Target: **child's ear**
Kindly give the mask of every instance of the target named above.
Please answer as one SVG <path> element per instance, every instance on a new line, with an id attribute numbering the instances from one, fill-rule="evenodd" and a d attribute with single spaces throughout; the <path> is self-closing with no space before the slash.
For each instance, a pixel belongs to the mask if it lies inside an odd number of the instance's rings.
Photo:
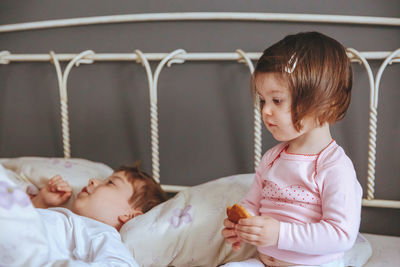
<path id="1" fill-rule="evenodd" d="M 118 216 L 118 220 L 123 224 L 124 224 L 129 220 L 135 217 L 143 214 L 143 212 L 138 210 L 134 210 L 136 211 L 132 211 L 131 213 Z"/>

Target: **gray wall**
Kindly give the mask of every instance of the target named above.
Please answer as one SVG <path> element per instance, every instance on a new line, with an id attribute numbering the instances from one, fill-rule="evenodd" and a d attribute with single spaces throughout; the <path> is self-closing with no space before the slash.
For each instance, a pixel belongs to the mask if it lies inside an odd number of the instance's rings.
<path id="1" fill-rule="evenodd" d="M 164 69 L 159 80 L 160 157 L 162 182 L 168 184 L 194 185 L 220 177 L 253 171 L 253 121 L 248 69 L 242 64 L 231 62 L 189 62 Z M 72 27 L 0 34 L 0 50 L 8 50 L 13 53 L 47 53 L 51 50 L 60 53 L 76 53 L 89 49 L 99 52 L 115 52 L 128 53 L 140 48 L 144 52 L 168 52 L 182 47 L 189 52 L 228 52 L 240 48 L 246 51 L 258 52 L 290 33 L 315 30 L 330 35 L 349 47 L 362 51 L 392 51 L 400 47 L 400 27 L 358 26 L 302 23 L 218 22 L 152 22 Z M 72 156 L 103 162 L 114 167 L 141 159 L 144 169 L 151 172 L 148 92 L 144 69 L 138 63 L 99 62 L 92 65 L 83 65 L 72 70 L 68 83 L 69 92 Z M 99 1 L 2 1 L 0 3 L 0 25 L 6 24 L 53 19 L 133 13 L 222 11 L 303 13 L 400 17 L 400 1 L 283 1 Z M 49 63 L 13 63 L 0 66 L 0 157 L 38 156 L 63 157 L 59 112 L 58 88 L 54 67 Z M 400 199 L 399 158 L 400 149 L 399 132 L 399 64 L 394 64 L 385 71 L 380 88 L 376 178 L 376 198 Z M 360 181 L 366 191 L 369 91 L 367 75 L 362 66 L 354 64 L 353 98 L 347 117 L 333 127 L 334 137 L 353 160 Z M 373 233 L 400 235 L 400 211 L 391 209 L 363 208 L 361 231 Z M 276 143 L 263 128 L 263 152 Z M 371 63 L 375 74 L 382 61 L 375 61 Z"/>

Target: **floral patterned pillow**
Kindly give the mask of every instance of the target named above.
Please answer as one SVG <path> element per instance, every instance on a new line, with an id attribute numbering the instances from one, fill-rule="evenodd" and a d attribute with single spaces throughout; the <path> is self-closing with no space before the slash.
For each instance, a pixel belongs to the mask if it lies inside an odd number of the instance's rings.
<path id="1" fill-rule="evenodd" d="M 246 245 L 238 252 L 233 252 L 230 245 L 226 244 L 221 234 L 223 227 L 223 221 L 226 216 L 226 207 L 240 201 L 248 190 L 254 178 L 254 173 L 227 177 L 189 188 L 179 193 L 173 198 L 146 213 L 131 220 L 124 225 L 120 232 L 124 242 L 132 252 L 138 263 L 143 266 L 216 266 L 223 262 L 238 260 L 252 256 L 257 251 L 253 247 Z"/>

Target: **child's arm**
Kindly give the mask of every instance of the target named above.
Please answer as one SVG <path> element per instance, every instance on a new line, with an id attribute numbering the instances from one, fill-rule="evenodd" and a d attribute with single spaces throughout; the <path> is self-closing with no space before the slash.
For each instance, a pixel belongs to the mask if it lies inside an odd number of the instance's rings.
<path id="1" fill-rule="evenodd" d="M 259 211 L 261 204 L 262 195 L 261 193 L 263 188 L 261 175 L 258 170 L 255 176 L 254 182 L 249 191 L 240 203 L 252 216 L 256 216 L 259 215 Z"/>
<path id="2" fill-rule="evenodd" d="M 263 174 L 268 167 L 268 161 L 270 160 L 271 156 L 276 149 L 274 148 L 267 151 L 262 158 L 256 170 L 254 181 L 250 189 L 240 203 L 252 216 L 256 216 L 260 214 L 261 201 L 262 197 L 263 183 Z"/>
<path id="3" fill-rule="evenodd" d="M 37 208 L 46 208 L 59 206 L 63 204 L 71 197 L 72 193 L 72 189 L 68 183 L 61 178 L 63 177 L 56 175 L 48 181 L 45 187 L 41 188 L 38 194 L 34 196 L 31 195 L 31 200 L 33 205 Z"/>
<path id="4" fill-rule="evenodd" d="M 315 223 L 302 224 L 280 222 L 280 230 L 278 248 L 310 254 L 322 254 L 343 252 L 349 249 L 353 246 L 359 230 L 361 209 L 362 191 L 361 187 L 358 182 L 353 168 L 349 171 L 344 164 L 333 169 L 320 181 L 320 187 L 322 206 L 322 217 L 320 221 Z"/>
<path id="5" fill-rule="evenodd" d="M 260 173 L 257 170 L 255 179 L 253 184 L 250 190 L 246 196 L 241 202 L 241 205 L 252 215 L 257 215 L 259 210 L 261 196 L 262 184 Z M 237 224 L 233 222 L 226 218 L 224 221 L 224 228 L 221 232 L 227 243 L 232 244 L 232 248 L 236 251 L 240 249 L 241 245 L 241 238 L 237 235 L 236 228 Z"/>
<path id="6" fill-rule="evenodd" d="M 261 175 L 264 169 L 263 166 L 266 166 L 266 160 L 269 155 L 268 151 L 263 157 L 258 168 L 257 168 L 254 181 L 249 191 L 245 197 L 240 203 L 252 216 L 259 214 L 260 203 L 261 199 L 262 183 L 262 179 Z M 232 244 L 232 248 L 236 251 L 240 249 L 241 245 L 241 238 L 237 234 L 236 230 L 237 224 L 233 222 L 232 223 L 227 217 L 224 221 L 224 227 L 221 233 L 227 243 Z"/>
<path id="7" fill-rule="evenodd" d="M 264 186 L 263 179 L 266 171 L 270 168 L 270 164 L 272 164 L 275 159 L 279 156 L 283 149 L 286 145 L 286 143 L 280 143 L 267 151 L 262 157 L 258 166 L 256 170 L 254 183 L 253 184 L 249 191 L 244 198 L 240 203 L 252 216 L 258 216 L 260 213 L 261 202 L 262 196 L 262 191 Z"/>

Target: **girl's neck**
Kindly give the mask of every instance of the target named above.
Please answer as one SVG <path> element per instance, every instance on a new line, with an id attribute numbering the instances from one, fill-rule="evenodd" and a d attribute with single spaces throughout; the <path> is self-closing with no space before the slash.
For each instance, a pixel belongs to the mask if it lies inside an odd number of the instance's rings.
<path id="1" fill-rule="evenodd" d="M 291 153 L 300 154 L 317 154 L 321 152 L 332 140 L 328 123 L 326 123 L 320 127 L 316 127 L 312 129 L 307 131 L 298 137 L 294 139 L 289 141 L 288 144 L 287 152 Z"/>

